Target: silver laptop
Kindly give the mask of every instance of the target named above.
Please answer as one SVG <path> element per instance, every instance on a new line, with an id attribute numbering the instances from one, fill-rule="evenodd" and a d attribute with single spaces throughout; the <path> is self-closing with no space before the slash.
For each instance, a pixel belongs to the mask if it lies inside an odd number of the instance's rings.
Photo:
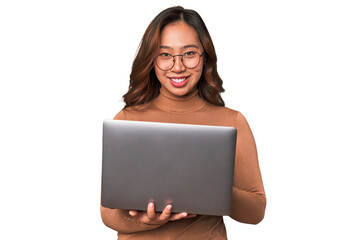
<path id="1" fill-rule="evenodd" d="M 157 211 L 161 212 L 170 203 L 173 207 L 172 212 L 186 212 L 190 214 L 219 215 L 230 215 L 231 205 L 237 128 L 230 127 L 182 124 L 135 121 L 113 120 L 105 120 L 103 124 L 103 146 L 101 200 L 103 207 L 146 211 L 148 203 L 153 200 Z"/>

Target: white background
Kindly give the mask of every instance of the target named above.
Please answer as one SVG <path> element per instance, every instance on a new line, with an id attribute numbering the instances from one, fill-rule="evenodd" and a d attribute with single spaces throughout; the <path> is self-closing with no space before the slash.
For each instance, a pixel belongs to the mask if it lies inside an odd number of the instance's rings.
<path id="1" fill-rule="evenodd" d="M 205 21 L 215 45 L 218 57 L 218 70 L 223 80 L 226 92 L 222 95 L 228 107 L 241 111 L 250 123 L 257 143 L 260 165 L 268 201 L 265 218 L 259 225 L 245 225 L 225 217 L 229 239 L 359 239 L 359 201 L 359 155 L 360 117 L 359 111 L 360 49 L 360 9 L 358 1 L 339 0 L 265 1 L 85 1 L 76 0 L 48 1 L 0 1 L 0 102 L 1 106 L 0 143 L 1 239 L 116 239 L 116 233 L 102 225 L 99 209 L 100 197 L 102 120 L 111 118 L 123 107 L 122 96 L 127 90 L 132 61 L 141 38 L 150 21 L 162 10 L 177 4 L 198 11 Z"/>

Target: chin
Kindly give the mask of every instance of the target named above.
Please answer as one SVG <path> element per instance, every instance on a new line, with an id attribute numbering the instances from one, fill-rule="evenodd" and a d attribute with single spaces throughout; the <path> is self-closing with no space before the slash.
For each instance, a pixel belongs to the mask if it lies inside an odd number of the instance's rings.
<path id="1" fill-rule="evenodd" d="M 183 96 L 187 94 L 187 92 L 185 91 L 173 90 L 175 91 L 170 91 L 170 93 L 176 96 Z"/>
<path id="2" fill-rule="evenodd" d="M 190 90 L 186 88 L 187 89 L 171 89 L 170 93 L 174 94 L 172 95 L 180 96 L 184 96 L 191 92 L 191 90 Z"/>

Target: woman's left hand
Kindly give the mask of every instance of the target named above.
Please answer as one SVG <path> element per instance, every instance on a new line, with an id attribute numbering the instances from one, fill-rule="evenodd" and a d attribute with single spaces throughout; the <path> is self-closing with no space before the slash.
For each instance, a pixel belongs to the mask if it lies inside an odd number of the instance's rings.
<path id="1" fill-rule="evenodd" d="M 137 219 L 141 222 L 146 224 L 155 225 L 162 225 L 168 222 L 169 221 L 174 221 L 179 220 L 185 218 L 190 218 L 195 217 L 197 216 L 193 214 L 189 215 L 189 214 L 184 212 L 180 213 L 171 213 L 172 206 L 171 205 L 167 205 L 163 211 L 162 213 L 156 213 L 155 211 L 155 207 L 154 203 L 150 203 L 149 202 L 146 213 L 145 211 L 140 211 L 130 210 L 129 213 L 131 216 Z"/>

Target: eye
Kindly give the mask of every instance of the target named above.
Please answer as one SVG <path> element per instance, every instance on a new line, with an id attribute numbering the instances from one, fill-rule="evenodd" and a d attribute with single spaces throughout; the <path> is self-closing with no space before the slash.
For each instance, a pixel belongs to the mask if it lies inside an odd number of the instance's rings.
<path id="1" fill-rule="evenodd" d="M 189 51 L 185 53 L 184 56 L 192 56 L 196 54 L 196 52 L 194 51 Z"/>
<path id="2" fill-rule="evenodd" d="M 165 53 L 160 53 L 159 56 L 164 57 L 169 57 L 173 55 L 166 53 Z"/>

